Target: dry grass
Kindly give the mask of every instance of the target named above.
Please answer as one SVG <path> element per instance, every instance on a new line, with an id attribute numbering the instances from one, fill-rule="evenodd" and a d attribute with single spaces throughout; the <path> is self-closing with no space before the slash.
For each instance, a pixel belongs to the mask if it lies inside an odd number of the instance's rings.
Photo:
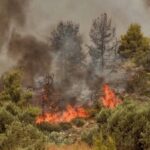
<path id="1" fill-rule="evenodd" d="M 50 145 L 47 150 L 92 150 L 92 148 L 90 148 L 87 144 L 79 142 L 80 143 L 78 143 L 71 145 L 64 145 L 60 146 L 54 145 Z"/>

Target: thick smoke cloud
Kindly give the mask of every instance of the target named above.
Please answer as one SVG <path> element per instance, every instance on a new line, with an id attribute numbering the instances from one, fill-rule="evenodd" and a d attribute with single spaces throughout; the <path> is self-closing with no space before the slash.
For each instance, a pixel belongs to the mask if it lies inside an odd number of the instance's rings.
<path id="1" fill-rule="evenodd" d="M 25 26 L 26 20 L 26 12 L 29 0 L 0 0 L 0 69 L 1 67 L 0 74 L 1 74 L 9 69 L 13 66 L 15 65 L 15 61 L 10 58 L 8 58 L 7 53 L 8 52 L 6 52 L 8 48 L 7 47 L 9 39 L 10 41 L 11 35 L 13 30 L 18 30 L 20 26 L 21 27 Z"/>
<path id="2" fill-rule="evenodd" d="M 144 0 L 147 7 L 148 6 L 149 8 L 150 4 L 150 1 L 148 0 Z"/>
<path id="3" fill-rule="evenodd" d="M 26 73 L 26 80 L 30 83 L 26 83 L 31 85 L 35 77 L 46 74 L 49 70 L 52 63 L 52 72 L 56 73 L 56 78 L 59 81 L 61 74 L 61 70 L 56 70 L 62 68 L 61 57 L 62 55 L 59 53 L 53 57 L 53 62 L 51 63 L 50 49 L 48 45 L 44 42 L 37 40 L 38 39 L 43 39 L 43 36 L 50 36 L 50 33 L 54 26 L 60 21 L 72 20 L 72 21 L 80 24 L 80 30 L 83 35 L 84 42 L 85 41 L 87 45 L 89 41 L 89 33 L 92 22 L 92 20 L 101 15 L 101 13 L 106 12 L 112 17 L 112 20 L 115 25 L 119 36 L 126 31 L 127 28 L 130 23 L 136 22 L 142 25 L 144 33 L 150 35 L 149 25 L 150 23 L 149 16 L 149 11 L 148 7 L 150 4 L 149 0 L 60 0 L 32 0 L 28 6 L 29 0 L 0 0 L 0 46 L 2 46 L 5 42 L 9 40 L 8 54 L 10 58 L 16 60 L 17 66 L 23 68 Z M 79 89 L 79 94 L 82 92 L 86 95 L 85 93 L 91 91 L 94 87 L 98 87 L 102 80 L 99 76 L 94 76 L 94 85 L 91 76 L 86 76 L 85 81 L 77 83 L 75 79 L 71 88 L 72 89 Z M 12 32 L 14 29 L 18 31 L 18 27 L 24 27 L 23 30 L 24 32 L 36 35 L 38 37 L 34 37 L 29 35 L 24 36 L 20 34 L 17 34 Z M 68 38 L 69 46 L 64 45 L 61 49 L 75 50 L 71 45 L 75 42 Z M 122 75 L 114 73 L 113 76 L 111 73 L 111 78 L 117 77 Z M 110 75 L 110 69 L 105 75 L 106 78 L 109 79 Z M 68 90 L 72 96 L 75 90 L 72 90 L 72 94 L 69 90 Z M 91 85 L 88 89 L 86 84 Z M 6 59 L 6 63 L 8 63 L 8 59 Z M 92 72 L 87 73 L 92 75 Z M 27 9 L 29 5 L 28 12 Z M 85 88 L 85 90 L 80 90 Z M 84 50 L 87 52 L 87 49 Z"/>
<path id="4" fill-rule="evenodd" d="M 21 68 L 25 73 L 24 78 L 25 76 L 25 83 L 28 87 L 29 86 L 33 85 L 34 81 L 35 78 L 39 76 L 43 76 L 47 74 L 49 72 L 51 61 L 50 50 L 49 46 L 45 43 L 41 41 L 38 41 L 35 37 L 28 35 L 30 36 L 22 36 L 18 34 L 14 33 L 12 36 L 12 37 L 9 44 L 9 48 L 8 55 L 13 58 L 18 60 L 17 62 L 17 66 Z"/>
<path id="5" fill-rule="evenodd" d="M 4 41 L 7 39 L 4 37 L 7 37 L 9 32 L 10 27 L 12 24 L 19 26 L 23 26 L 25 24 L 26 16 L 25 18 L 26 14 L 26 7 L 28 3 L 28 0 L 0 0 L 0 46 L 2 46 Z"/>
<path id="6" fill-rule="evenodd" d="M 57 24 L 60 20 L 71 20 L 77 23 L 80 23 L 81 27 L 81 32 L 84 33 L 84 37 L 87 39 L 92 22 L 92 20 L 100 15 L 101 13 L 106 12 L 112 17 L 113 22 L 116 26 L 118 35 L 119 35 L 125 32 L 130 23 L 132 23 L 136 22 L 141 24 L 143 28 L 144 33 L 145 33 L 150 36 L 150 32 L 149 27 L 150 22 L 149 18 L 150 14 L 145 4 L 146 0 L 75 0 L 77 1 L 71 0 L 33 0 L 33 1 L 30 6 L 30 10 L 31 10 L 28 14 L 28 31 L 33 25 L 34 29 L 35 30 L 31 31 L 37 34 L 38 35 L 43 35 L 44 31 L 46 35 L 51 25 L 51 27 L 52 27 Z M 146 1 L 149 3 L 149 0 Z"/>

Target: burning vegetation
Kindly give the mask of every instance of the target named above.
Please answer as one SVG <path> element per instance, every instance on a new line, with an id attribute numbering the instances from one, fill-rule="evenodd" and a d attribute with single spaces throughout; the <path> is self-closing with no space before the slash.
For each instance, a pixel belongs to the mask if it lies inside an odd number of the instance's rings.
<path id="1" fill-rule="evenodd" d="M 80 145 L 81 141 L 85 143 L 85 147 L 90 149 L 125 150 L 150 150 L 150 67 L 150 38 L 145 36 L 142 32 L 140 24 L 131 24 L 126 34 L 119 38 L 116 33 L 117 27 L 113 27 L 113 22 L 107 13 L 103 13 L 98 17 L 94 19 L 89 32 L 90 43 L 86 43 L 83 36 L 80 32 L 80 25 L 71 21 L 61 21 L 52 29 L 47 38 L 26 34 L 17 29 L 26 25 L 26 9 L 28 5 L 28 1 L 12 0 L 0 0 L 0 36 L 0 53 L 4 52 L 8 57 L 14 60 L 13 70 L 3 74 L 0 79 L 0 150 L 23 149 L 44 150 L 49 143 L 72 145 Z M 145 4 L 149 7 L 149 2 L 145 0 Z"/>
<path id="2" fill-rule="evenodd" d="M 53 113 L 45 113 L 42 115 L 37 117 L 36 119 L 36 123 L 39 124 L 44 122 L 53 123 L 69 122 L 71 122 L 73 119 L 78 118 L 87 118 L 88 116 L 88 114 L 85 109 L 81 107 L 73 108 L 72 106 L 68 105 L 65 111 L 61 112 Z"/>
<path id="3" fill-rule="evenodd" d="M 102 98 L 102 102 L 104 106 L 104 107 L 108 108 L 112 108 L 111 109 L 116 107 L 118 105 L 122 103 L 122 102 L 123 101 L 118 98 L 117 97 L 114 91 L 110 88 L 108 84 L 105 84 L 103 87 L 104 96 Z"/>

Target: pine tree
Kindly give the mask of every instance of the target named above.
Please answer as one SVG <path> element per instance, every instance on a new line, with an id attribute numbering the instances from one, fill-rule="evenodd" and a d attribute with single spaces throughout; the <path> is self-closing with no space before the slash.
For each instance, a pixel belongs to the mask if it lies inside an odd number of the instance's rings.
<path id="1" fill-rule="evenodd" d="M 100 64 L 100 68 L 101 66 L 102 70 L 104 69 L 105 61 L 104 55 L 109 51 L 114 50 L 114 49 L 116 45 L 116 42 L 114 46 L 115 34 L 115 29 L 116 28 L 112 27 L 112 22 L 111 20 L 106 13 L 103 14 L 94 20 L 90 31 L 90 38 L 93 43 L 93 45 L 91 46 L 89 46 L 89 53 L 92 58 L 92 63 L 96 65 L 98 61 Z"/>

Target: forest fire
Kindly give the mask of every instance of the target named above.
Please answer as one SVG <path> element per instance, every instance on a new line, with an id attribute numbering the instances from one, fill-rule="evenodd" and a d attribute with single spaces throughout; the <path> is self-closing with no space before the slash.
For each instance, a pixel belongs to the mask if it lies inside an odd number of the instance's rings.
<path id="1" fill-rule="evenodd" d="M 45 113 L 42 115 L 37 117 L 36 120 L 36 124 L 40 124 L 44 122 L 53 123 L 69 122 L 74 119 L 77 118 L 84 118 L 88 117 L 88 114 L 85 109 L 81 107 L 73 108 L 72 106 L 68 105 L 66 110 L 64 112 L 50 113 Z"/>
<path id="2" fill-rule="evenodd" d="M 102 98 L 102 102 L 104 106 L 104 107 L 108 108 L 112 108 L 111 109 L 116 107 L 118 104 L 122 103 L 122 100 L 118 98 L 117 97 L 114 91 L 110 88 L 108 84 L 104 84 L 103 88 L 104 96 Z"/>

